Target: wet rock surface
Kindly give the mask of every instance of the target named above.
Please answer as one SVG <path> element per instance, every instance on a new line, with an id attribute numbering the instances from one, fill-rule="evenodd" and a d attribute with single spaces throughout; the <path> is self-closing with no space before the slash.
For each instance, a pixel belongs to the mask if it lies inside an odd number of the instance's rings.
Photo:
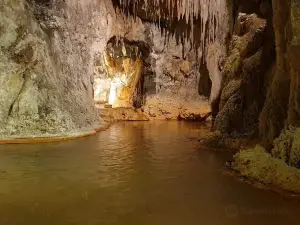
<path id="1" fill-rule="evenodd" d="M 271 152 L 272 156 L 279 159 L 283 160 L 286 164 L 297 168 L 300 169 L 300 128 L 294 129 L 296 128 L 291 128 L 288 130 L 284 130 L 281 134 L 274 142 L 274 147 Z"/>
<path id="2" fill-rule="evenodd" d="M 0 38 L 1 42 L 0 61 L 1 72 L 0 79 L 1 86 L 0 101 L 0 134 L 4 137 L 10 135 L 23 137 L 30 136 L 44 136 L 56 134 L 71 133 L 79 130 L 102 126 L 97 112 L 94 108 L 92 96 L 92 78 L 89 70 L 91 46 L 93 42 L 92 38 L 95 27 L 87 27 L 86 24 L 92 23 L 92 17 L 82 16 L 91 9 L 91 2 L 75 6 L 73 1 L 60 2 L 56 1 L 9 1 L 3 0 L 1 4 L 0 23 L 1 31 Z"/>
<path id="3" fill-rule="evenodd" d="M 237 18 L 236 31 L 233 36 L 229 48 L 229 54 L 224 63 L 224 67 L 222 71 L 222 90 L 220 95 L 219 112 L 216 117 L 214 127 L 224 133 L 229 134 L 234 137 L 243 136 L 251 137 L 258 134 L 258 120 L 263 104 L 265 96 L 263 94 L 264 75 L 273 62 L 273 58 L 270 54 L 272 53 L 272 46 L 263 44 L 271 40 L 267 40 L 267 23 L 266 19 L 259 18 L 257 14 L 246 14 L 241 12 Z M 264 59 L 267 51 L 269 53 L 268 60 Z"/>
<path id="4" fill-rule="evenodd" d="M 300 176 L 300 170 L 294 167 L 288 165 L 282 160 L 272 157 L 269 153 L 265 152 L 264 148 L 258 146 L 253 149 L 244 150 L 238 153 L 234 157 L 234 161 L 231 165 L 231 168 L 239 173 L 239 175 L 250 178 L 253 178 L 258 181 L 265 185 L 271 186 L 276 189 L 298 194 L 300 193 L 300 184 L 299 180 Z"/>
<path id="5" fill-rule="evenodd" d="M 273 0 L 274 26 L 276 41 L 276 48 L 277 56 L 275 68 L 271 70 L 274 74 L 272 79 L 268 81 L 269 86 L 265 102 L 259 120 L 260 135 L 262 139 L 261 146 L 242 151 L 236 154 L 232 166 L 240 175 L 257 180 L 266 185 L 273 186 L 277 189 L 280 189 L 285 191 L 299 193 L 300 191 L 299 176 L 300 161 L 299 146 L 300 135 L 299 137 L 299 115 L 298 110 L 299 100 L 297 97 L 300 90 L 298 87 L 299 63 L 296 63 L 295 57 L 299 56 L 298 52 L 299 48 L 298 38 L 299 10 L 299 1 L 287 1 Z M 267 75 L 269 79 L 273 76 Z"/>

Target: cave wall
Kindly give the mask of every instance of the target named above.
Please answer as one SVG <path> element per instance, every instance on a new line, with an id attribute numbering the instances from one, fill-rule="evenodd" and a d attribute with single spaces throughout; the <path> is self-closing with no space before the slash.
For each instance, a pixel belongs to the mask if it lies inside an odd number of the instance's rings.
<path id="1" fill-rule="evenodd" d="M 259 120 L 259 116 L 264 104 L 268 87 L 268 82 L 273 76 L 271 70 L 275 60 L 274 39 L 272 20 L 272 6 L 269 0 L 264 0 L 260 1 L 235 1 L 232 10 L 233 21 L 232 34 L 228 43 L 227 54 L 224 60 L 221 64 L 220 72 L 222 78 L 220 95 L 218 101 L 212 102 L 212 109 L 216 108 L 217 111 L 214 123 L 214 128 L 224 134 L 235 138 L 246 137 L 254 137 L 258 135 Z"/>
<path id="2" fill-rule="evenodd" d="M 182 116 L 195 114 L 199 116 L 207 115 L 211 111 L 209 102 L 215 101 L 218 99 L 221 86 L 220 62 L 226 54 L 227 42 L 233 27 L 232 11 L 233 5 L 231 0 L 221 1 L 217 4 L 213 6 L 214 3 L 207 1 L 203 1 L 203 4 L 207 4 L 211 6 L 205 11 L 200 10 L 203 15 L 202 20 L 194 18 L 194 24 L 184 18 L 177 18 L 177 10 L 176 2 L 172 3 L 174 7 L 168 9 L 168 1 L 160 1 L 158 11 L 151 1 L 145 8 L 145 1 L 126 1 L 112 0 L 116 10 L 120 9 L 127 17 L 127 19 L 137 16 L 137 20 L 141 19 L 143 28 L 138 28 L 138 30 L 142 29 L 146 39 L 139 39 L 135 37 L 131 40 L 139 40 L 144 41 L 150 46 L 151 52 L 150 56 L 146 61 L 147 66 L 144 69 L 144 92 L 145 96 L 143 109 L 152 119 L 175 119 Z M 105 70 L 101 69 L 100 59 L 96 64 L 99 69 L 96 72 L 96 87 L 105 86 Z M 201 80 L 200 66 L 204 61 L 208 63 L 205 67 L 209 69 L 210 81 L 207 80 L 207 74 L 203 74 L 204 80 Z M 212 25 L 219 29 L 213 29 Z M 203 87 L 206 90 L 198 90 Z M 206 85 L 200 84 L 204 81 Z"/>
<path id="3" fill-rule="evenodd" d="M 134 20 L 118 13 L 110 0 L 68 0 L 64 1 L 54 0 L 2 0 L 0 10 L 0 37 L 1 43 L 0 82 L 1 86 L 0 95 L 0 133 L 2 137 L 22 137 L 64 135 L 103 126 L 97 110 L 94 106 L 94 90 L 103 84 L 97 82 L 97 78 L 106 76 L 101 57 L 110 38 L 114 36 L 124 37 L 130 40 L 143 41 L 151 46 L 151 53 L 146 62 L 147 66 L 145 71 L 145 89 L 144 110 L 155 118 L 176 119 L 179 114 L 205 114 L 209 112 L 209 107 L 207 98 L 199 96 L 198 89 L 199 83 L 198 54 L 190 49 L 189 45 L 178 44 L 176 37 L 167 37 L 161 33 L 159 28 L 152 23 L 143 23 L 138 18 Z"/>
<path id="4" fill-rule="evenodd" d="M 94 51 L 105 47 L 106 42 L 112 33 L 116 33 L 120 30 L 124 30 L 124 23 L 118 23 L 113 27 L 114 19 L 113 14 L 114 10 L 110 1 L 84 0 L 49 1 L 19 0 L 14 1 L 4 0 L 0 4 L 0 43 L 1 47 L 0 54 L 0 135 L 6 137 L 12 135 L 18 137 L 60 135 L 64 135 L 101 126 L 101 120 L 94 107 L 93 94 L 93 82 L 92 69 Z"/>
<path id="5" fill-rule="evenodd" d="M 290 83 L 289 60 L 287 56 L 287 52 L 291 41 L 291 23 L 290 16 L 291 4 L 290 6 L 291 1 L 279 1 L 273 0 L 273 11 L 274 17 L 273 21 L 275 34 L 276 46 L 276 71 L 269 90 L 267 96 L 266 102 L 264 106 L 263 110 L 260 116 L 260 134 L 262 138 L 264 147 L 268 149 L 270 148 L 274 139 L 279 136 L 280 132 L 284 127 L 286 118 L 287 118 L 289 97 Z"/>
<path id="6" fill-rule="evenodd" d="M 280 133 L 284 128 L 300 126 L 300 115 L 299 106 L 300 102 L 299 95 L 300 91 L 299 86 L 299 72 L 300 70 L 298 61 L 300 54 L 300 46 L 299 39 L 300 35 L 299 31 L 300 19 L 300 2 L 297 0 L 281 1 L 273 0 L 274 26 L 276 41 L 276 53 L 277 51 L 276 70 L 275 75 L 268 93 L 266 102 L 262 113 L 260 117 L 260 134 L 262 138 L 264 147 L 269 150 L 272 146 L 274 139 L 278 137 Z"/>
<path id="7" fill-rule="evenodd" d="M 289 0 L 285 1 L 279 0 L 273 0 L 273 13 L 274 17 L 273 21 L 275 34 L 276 46 L 276 63 L 273 69 L 273 75 L 268 90 L 265 103 L 260 118 L 260 132 L 263 147 L 259 146 L 241 151 L 234 156 L 234 160 L 232 167 L 237 173 L 244 177 L 249 177 L 278 190 L 282 190 L 294 193 L 299 193 L 299 180 L 295 174 L 299 174 L 300 164 L 300 121 L 299 106 L 300 102 L 299 95 L 300 91 L 299 84 L 299 78 L 300 70 L 299 66 L 300 46 L 299 40 L 300 40 L 299 30 L 300 26 L 300 0 Z"/>
<path id="8" fill-rule="evenodd" d="M 298 0 L 288 1 L 273 0 L 249 1 L 234 1 L 233 9 L 234 23 L 233 32 L 228 45 L 228 52 L 221 66 L 222 84 L 219 101 L 216 101 L 216 107 L 217 111 L 214 123 L 214 128 L 220 131 L 225 136 L 229 136 L 235 138 L 247 137 L 248 138 L 255 138 L 259 135 L 262 141 L 262 145 L 268 150 L 272 149 L 273 142 L 279 135 L 283 129 L 290 127 L 299 127 L 299 102 L 299 65 L 298 61 L 299 55 L 299 6 L 300 4 Z"/>
<path id="9" fill-rule="evenodd" d="M 178 116 L 186 117 L 189 114 L 193 114 L 204 115 L 208 113 L 210 109 L 207 97 L 199 95 L 198 89 L 200 78 L 200 64 L 201 60 L 200 56 L 189 44 L 177 43 L 176 38 L 165 36 L 157 26 L 149 23 L 145 24 L 147 32 L 146 40 L 151 49 L 151 53 L 149 57 L 150 69 L 153 72 L 145 75 L 145 100 L 144 111 L 153 119 L 177 119 Z"/>
<path id="10" fill-rule="evenodd" d="M 292 27 L 292 38 L 290 47 L 289 51 L 290 61 L 290 68 L 291 66 L 290 72 L 291 76 L 290 95 L 289 103 L 288 120 L 288 125 L 298 127 L 300 127 L 300 66 L 299 62 L 300 52 L 300 0 L 293 0 L 292 3 L 291 19 Z"/>
<path id="11" fill-rule="evenodd" d="M 142 77 L 144 81 L 143 90 L 143 99 L 142 110 L 152 119 L 177 119 L 179 115 L 184 118 L 192 114 L 199 115 L 207 115 L 210 111 L 210 107 L 207 96 L 200 96 L 198 90 L 200 78 L 200 70 L 201 54 L 194 49 L 187 43 L 178 43 L 176 37 L 162 33 L 160 28 L 153 23 L 146 22 L 142 22 L 137 18 L 138 23 L 131 25 L 127 31 L 119 36 L 125 39 L 138 47 L 142 45 L 147 46 L 149 53 L 142 54 L 143 66 Z M 103 55 L 103 49 L 99 49 L 95 54 L 94 65 L 94 73 L 95 81 L 94 86 L 96 91 L 95 100 L 99 102 L 104 102 L 106 97 L 100 93 L 108 92 L 110 85 L 110 79 Z M 132 17 L 125 17 L 125 19 L 130 25 Z M 132 33 L 132 27 L 134 27 L 136 32 Z M 122 49 L 122 45 L 118 48 Z"/>
<path id="12" fill-rule="evenodd" d="M 205 115 L 210 111 L 209 103 L 217 109 L 215 128 L 225 133 L 245 133 L 256 134 L 259 126 L 260 135 L 267 145 L 271 143 L 285 125 L 299 126 L 299 70 L 297 61 L 298 49 L 298 2 L 294 1 L 293 21 L 291 19 L 288 3 L 273 0 L 274 12 L 270 13 L 272 5 L 270 0 L 253 1 L 235 0 L 226 2 L 221 28 L 216 35 L 216 41 L 206 46 L 204 58 L 201 51 L 197 51 L 188 42 L 180 40 L 180 36 L 172 35 L 147 18 L 135 19 L 118 13 L 110 0 L 99 1 L 95 0 L 80 1 L 70 0 L 63 1 L 53 0 L 42 1 L 34 0 L 19 0 L 15 1 L 3 0 L 1 4 L 0 37 L 1 42 L 0 61 L 1 72 L 0 81 L 2 88 L 0 92 L 0 131 L 2 135 L 15 135 L 19 136 L 53 134 L 74 131 L 100 125 L 101 120 L 94 106 L 93 95 L 97 88 L 105 85 L 98 80 L 107 79 L 107 73 L 103 65 L 103 53 L 110 38 L 114 36 L 119 36 L 130 40 L 143 42 L 149 46 L 150 54 L 144 60 L 144 101 L 143 110 L 153 118 L 175 119 L 180 115 L 198 114 Z M 201 68 L 204 59 L 211 81 L 211 90 L 205 90 L 206 96 L 200 96 Z M 274 46 L 273 20 L 275 29 L 277 58 L 275 66 L 273 51 Z M 182 25 L 178 20 L 169 28 L 181 31 Z"/>

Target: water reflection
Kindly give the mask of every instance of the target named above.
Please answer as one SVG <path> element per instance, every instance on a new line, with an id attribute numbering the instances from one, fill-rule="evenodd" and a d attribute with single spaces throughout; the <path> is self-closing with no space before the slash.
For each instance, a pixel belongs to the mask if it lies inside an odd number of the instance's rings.
<path id="1" fill-rule="evenodd" d="M 234 224 L 238 225 L 255 224 L 271 225 L 292 223 L 296 221 L 300 206 L 298 202 L 285 199 L 277 194 L 256 189 L 222 175 L 221 171 L 226 160 L 230 158 L 230 154 L 196 150 L 192 142 L 203 132 L 207 132 L 209 128 L 199 124 L 170 122 L 133 122 L 116 124 L 106 131 L 101 133 L 97 136 L 69 142 L 28 145 L 16 145 L 0 146 L 0 225 L 7 225 L 80 225 L 87 224 L 154 225 L 158 224 L 171 225 L 187 225 L 210 224 L 215 225 Z"/>

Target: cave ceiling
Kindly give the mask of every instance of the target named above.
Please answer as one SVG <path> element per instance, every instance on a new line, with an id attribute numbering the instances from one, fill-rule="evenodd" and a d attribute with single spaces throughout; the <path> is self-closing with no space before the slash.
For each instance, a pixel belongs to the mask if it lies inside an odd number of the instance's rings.
<path id="1" fill-rule="evenodd" d="M 162 34 L 164 34 L 166 39 L 173 35 L 176 38 L 177 44 L 187 45 L 189 44 L 191 48 L 198 51 L 199 47 L 203 47 L 203 43 L 213 42 L 216 35 L 215 31 L 217 28 L 218 20 L 217 9 L 220 4 L 218 0 L 140 0 L 112 0 L 115 9 L 120 11 L 127 16 L 131 16 L 135 18 L 139 18 L 144 22 L 148 22 L 157 25 L 160 29 Z"/>

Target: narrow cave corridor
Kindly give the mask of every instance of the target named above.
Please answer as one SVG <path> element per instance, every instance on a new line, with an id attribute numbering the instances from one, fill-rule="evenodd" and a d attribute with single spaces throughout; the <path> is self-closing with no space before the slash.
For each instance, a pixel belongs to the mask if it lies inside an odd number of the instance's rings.
<path id="1" fill-rule="evenodd" d="M 0 0 L 0 225 L 131 225 L 135 224 L 156 225 L 194 225 L 202 224 L 225 225 L 268 225 L 297 224 L 300 207 L 300 69 L 298 61 L 300 54 L 300 0 L 12 0 Z"/>

